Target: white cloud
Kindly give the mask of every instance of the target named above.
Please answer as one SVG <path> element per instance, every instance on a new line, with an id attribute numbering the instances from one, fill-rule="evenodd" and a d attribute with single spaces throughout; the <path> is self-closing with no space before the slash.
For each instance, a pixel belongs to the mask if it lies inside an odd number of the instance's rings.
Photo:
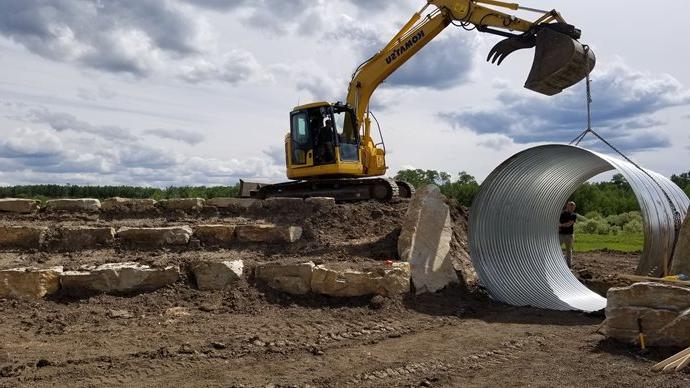
<path id="1" fill-rule="evenodd" d="M 501 135 L 487 135 L 482 137 L 482 139 L 478 141 L 477 145 L 494 150 L 500 151 L 514 143 L 509 137 Z"/>
<path id="2" fill-rule="evenodd" d="M 161 66 L 165 59 L 198 53 L 205 43 L 206 36 L 202 22 L 187 14 L 173 2 L 152 0 L 116 0 L 87 2 L 75 0 L 56 0 L 48 2 L 39 1 L 5 0 L 2 5 L 3 11 L 0 15 L 0 32 L 38 55 L 54 60 L 79 63 L 105 71 L 129 73 L 136 75 L 147 75 Z"/>
<path id="3" fill-rule="evenodd" d="M 110 73 L 132 75 L 138 77 L 161 76 L 177 76 L 188 82 L 222 81 L 234 85 L 248 81 L 264 81 L 272 79 L 259 64 L 250 52 L 239 50 L 231 50 L 225 53 L 217 51 L 215 37 L 209 30 L 207 21 L 175 1 L 141 0 L 115 0 L 86 2 L 78 0 L 57 0 L 50 2 L 38 2 L 19 0 L 6 0 L 0 15 L 0 33 L 26 48 L 33 53 L 52 60 L 70 63 Z"/>
<path id="4" fill-rule="evenodd" d="M 234 85 L 244 82 L 251 81 L 255 81 L 261 83 L 269 82 L 273 80 L 272 74 L 258 63 L 252 54 L 245 51 L 233 50 L 220 57 L 218 61 L 212 61 L 205 58 L 200 58 L 193 62 L 182 67 L 180 77 L 186 81 L 193 83 L 212 81 L 222 81 Z"/>
<path id="5" fill-rule="evenodd" d="M 144 131 L 144 135 L 145 134 L 161 138 L 166 139 L 183 142 L 191 145 L 195 145 L 201 143 L 205 138 L 203 134 L 195 131 L 179 129 L 150 129 Z"/>
<path id="6" fill-rule="evenodd" d="M 29 110 L 29 118 L 33 126 L 14 129 L 0 140 L 0 182 L 27 183 L 51 182 L 55 183 L 164 185 L 169 184 L 231 184 L 240 178 L 267 180 L 278 180 L 284 170 L 272 158 L 222 159 L 209 157 L 187 156 L 155 144 L 136 134 L 131 130 L 119 127 L 94 125 L 69 114 L 34 108 Z M 144 135 L 181 141 L 191 144 L 198 143 L 203 137 L 190 131 L 178 130 L 155 129 L 143 131 Z"/>
<path id="7" fill-rule="evenodd" d="M 679 81 L 667 74 L 658 75 L 636 71 L 620 62 L 608 67 L 602 67 L 592 74 L 593 105 L 592 110 L 595 130 L 621 148 L 630 151 L 663 148 L 670 145 L 669 134 L 655 129 L 666 123 L 661 118 L 649 116 L 668 108 L 690 104 L 690 89 L 686 89 Z M 453 112 L 441 112 L 440 117 L 455 128 L 465 128 L 480 134 L 496 134 L 508 137 L 518 143 L 568 141 L 586 126 L 586 115 L 582 83 L 577 87 L 550 98 L 514 91 L 502 91 L 497 95 L 498 107 L 476 107 Z"/>
<path id="8" fill-rule="evenodd" d="M 322 18 L 318 17 L 319 13 L 324 13 L 324 0 L 183 0 L 189 4 L 218 11 L 236 11 L 240 16 L 240 20 L 247 26 L 273 34 L 283 34 L 291 32 L 297 32 L 303 34 L 310 34 L 319 30 L 322 26 Z"/>
<path id="9" fill-rule="evenodd" d="M 59 132 L 66 131 L 70 131 L 88 133 L 102 137 L 113 141 L 130 140 L 135 139 L 134 135 L 128 130 L 117 126 L 98 126 L 82 121 L 78 120 L 72 115 L 65 113 L 50 111 L 44 108 L 38 108 L 29 110 L 27 117 L 28 120 L 35 122 L 48 124 L 51 128 Z"/>
<path id="10" fill-rule="evenodd" d="M 45 130 L 23 127 L 25 128 L 17 128 L 11 131 L 0 139 L 0 157 L 9 159 L 22 158 L 35 158 L 40 159 L 51 158 L 61 154 L 64 148 L 62 143 L 58 136 Z"/>

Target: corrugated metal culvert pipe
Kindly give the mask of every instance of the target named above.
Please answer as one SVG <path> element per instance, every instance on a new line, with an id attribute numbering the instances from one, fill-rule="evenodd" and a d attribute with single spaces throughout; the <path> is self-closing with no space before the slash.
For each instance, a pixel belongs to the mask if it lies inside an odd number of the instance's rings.
<path id="1" fill-rule="evenodd" d="M 606 299 L 591 291 L 577 280 L 566 265 L 559 243 L 557 228 L 559 216 L 570 195 L 585 181 L 603 172 L 615 169 L 627 179 L 639 202 L 644 223 L 645 242 L 637 273 L 658 275 L 670 259 L 675 236 L 674 216 L 684 218 L 690 202 L 684 192 L 668 179 L 650 170 L 643 171 L 626 161 L 578 147 L 566 145 L 544 145 L 525 150 L 511 157 L 495 169 L 484 181 L 470 211 L 469 234 L 472 261 L 482 284 L 494 299 L 513 305 L 524 306 L 528 305 L 546 309 L 595 311 L 605 307 Z"/>

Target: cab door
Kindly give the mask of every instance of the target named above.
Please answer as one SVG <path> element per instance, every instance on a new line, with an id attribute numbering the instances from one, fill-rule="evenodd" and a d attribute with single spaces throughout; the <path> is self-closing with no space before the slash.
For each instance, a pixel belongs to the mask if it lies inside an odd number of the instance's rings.
<path id="1" fill-rule="evenodd" d="M 310 130 L 307 111 L 300 111 L 291 113 L 291 125 L 290 148 L 290 167 L 305 167 L 313 165 L 313 144 L 312 135 Z"/>

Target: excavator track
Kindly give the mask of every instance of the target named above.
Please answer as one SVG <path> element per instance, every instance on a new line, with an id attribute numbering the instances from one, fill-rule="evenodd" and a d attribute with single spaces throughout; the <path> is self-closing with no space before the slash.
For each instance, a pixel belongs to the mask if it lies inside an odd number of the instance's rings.
<path id="1" fill-rule="evenodd" d="M 322 179 L 314 180 L 294 181 L 268 185 L 259 188 L 251 193 L 251 197 L 260 199 L 264 199 L 272 197 L 294 197 L 298 198 L 317 197 L 332 197 L 339 202 L 346 202 L 370 200 L 388 201 L 399 196 L 399 187 L 396 181 L 390 178 L 338 179 Z"/>
<path id="2" fill-rule="evenodd" d="M 403 181 L 395 181 L 395 182 L 398 187 L 399 192 L 399 196 L 402 198 L 410 198 L 414 195 L 415 191 L 415 187 L 411 184 L 409 182 Z"/>

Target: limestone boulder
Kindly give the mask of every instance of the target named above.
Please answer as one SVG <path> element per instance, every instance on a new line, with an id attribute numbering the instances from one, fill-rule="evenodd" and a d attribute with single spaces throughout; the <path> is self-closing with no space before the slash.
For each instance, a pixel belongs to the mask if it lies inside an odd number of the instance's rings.
<path id="1" fill-rule="evenodd" d="M 304 200 L 306 207 L 310 207 L 314 210 L 328 210 L 333 209 L 336 205 L 335 198 L 331 197 L 309 197 Z"/>
<path id="2" fill-rule="evenodd" d="M 47 228 L 45 227 L 13 226 L 0 226 L 0 248 L 37 249 L 41 247 L 44 242 L 47 230 Z"/>
<path id="3" fill-rule="evenodd" d="M 152 199 L 137 199 L 114 197 L 104 200 L 101 205 L 101 208 L 104 212 L 130 214 L 156 212 L 156 201 Z"/>
<path id="4" fill-rule="evenodd" d="M 94 249 L 108 247 L 113 245 L 115 237 L 115 230 L 111 227 L 61 227 L 56 230 L 56 235 L 51 242 L 50 248 L 66 251 L 76 251 L 86 249 Z"/>
<path id="5" fill-rule="evenodd" d="M 275 197 L 265 199 L 263 202 L 263 208 L 265 211 L 279 213 L 303 213 L 306 209 L 305 201 L 301 198 Z"/>
<path id="6" fill-rule="evenodd" d="M 0 212 L 15 213 L 33 213 L 37 211 L 40 207 L 40 202 L 36 200 L 26 199 L 8 198 L 0 199 Z"/>
<path id="7" fill-rule="evenodd" d="M 92 293 L 134 293 L 152 291 L 174 283 L 178 280 L 180 272 L 178 266 L 170 266 L 157 268 L 133 262 L 126 262 L 122 263 L 110 263 L 97 266 L 83 266 L 77 271 L 64 271 L 60 277 L 62 288 L 68 294 L 79 294 L 83 292 Z"/>
<path id="8" fill-rule="evenodd" d="M 338 297 L 352 297 L 376 294 L 386 296 L 391 296 L 410 292 L 410 268 L 409 263 L 396 263 L 389 267 L 380 267 L 365 271 L 345 270 L 341 271 L 329 269 L 322 265 L 316 266 L 313 271 L 311 282 L 311 292 Z"/>
<path id="9" fill-rule="evenodd" d="M 196 211 L 200 210 L 204 207 L 205 203 L 205 199 L 199 198 L 177 198 L 175 199 L 170 199 L 161 201 L 160 204 L 166 209 L 173 210 L 192 211 Z"/>
<path id="10" fill-rule="evenodd" d="M 660 344 L 667 344 L 673 346 L 690 346 L 690 309 L 686 309 L 678 315 L 675 319 L 665 326 L 659 329 Z"/>
<path id="11" fill-rule="evenodd" d="M 671 265 L 671 274 L 684 274 L 690 277 L 690 209 L 688 209 L 688 213 L 683 224 L 678 237 Z"/>
<path id="12" fill-rule="evenodd" d="M 298 226 L 281 226 L 269 224 L 265 224 L 261 225 L 241 225 L 236 227 L 236 236 L 238 241 L 242 242 L 265 243 L 291 243 L 300 239 L 302 235 L 302 228 Z"/>
<path id="13" fill-rule="evenodd" d="M 606 319 L 601 330 L 607 337 L 635 344 L 638 340 L 638 319 L 640 319 L 647 343 L 654 346 L 677 346 L 681 347 L 690 346 L 690 288 L 649 282 L 647 283 L 637 283 L 627 287 L 609 289 L 607 296 Z"/>
<path id="14" fill-rule="evenodd" d="M 395 263 L 389 268 L 383 269 L 383 275 L 377 293 L 384 296 L 390 296 L 408 293 L 410 292 L 411 276 L 411 268 L 409 263 Z"/>
<path id="15" fill-rule="evenodd" d="M 60 276 L 63 271 L 63 267 L 58 266 L 44 269 L 32 268 L 19 268 L 4 270 L 0 271 L 0 298 L 9 298 L 38 299 L 50 294 L 57 292 L 60 288 Z"/>
<path id="16" fill-rule="evenodd" d="M 412 281 L 417 294 L 428 292 L 435 292 L 453 283 L 460 283 L 449 255 L 451 238 L 453 233 L 449 207 L 445 202 L 439 188 L 434 185 L 429 185 L 416 191 L 411 200 L 403 221 L 401 232 L 398 241 L 398 254 L 402 260 L 409 262 L 412 274 Z"/>
<path id="17" fill-rule="evenodd" d="M 263 282 L 273 289 L 291 294 L 302 295 L 309 293 L 311 290 L 311 283 L 312 275 L 315 265 L 312 261 L 307 263 L 293 264 L 271 263 L 257 265 L 255 269 L 255 275 L 256 279 Z"/>
<path id="18" fill-rule="evenodd" d="M 242 260 L 235 260 L 231 261 L 205 261 L 194 263 L 191 268 L 198 290 L 221 290 L 230 286 L 236 282 L 242 277 L 244 265 Z"/>
<path id="19" fill-rule="evenodd" d="M 194 235 L 204 246 L 218 246 L 225 247 L 230 246 L 235 239 L 235 225 L 199 225 L 194 228 Z"/>
<path id="20" fill-rule="evenodd" d="M 62 199 L 48 200 L 46 203 L 46 211 L 51 212 L 96 212 L 100 211 L 101 205 L 100 201 L 98 199 L 86 198 L 80 199 Z"/>
<path id="21" fill-rule="evenodd" d="M 132 247 L 153 248 L 159 248 L 169 246 L 183 246 L 187 244 L 192 234 L 192 229 L 188 226 L 175 226 L 173 227 L 145 228 L 132 228 L 124 227 L 118 230 L 117 237 L 121 241 L 123 245 Z"/>
<path id="22" fill-rule="evenodd" d="M 626 306 L 635 306 L 678 311 L 690 308 L 690 288 L 686 288 L 651 282 L 643 282 L 634 284 L 628 287 L 613 288 L 607 294 L 607 307 L 616 308 Z"/>
<path id="23" fill-rule="evenodd" d="M 245 213 L 260 200 L 247 198 L 219 197 L 217 198 L 213 198 L 206 201 L 206 205 L 214 207 L 228 211 L 234 213 L 241 214 Z"/>

